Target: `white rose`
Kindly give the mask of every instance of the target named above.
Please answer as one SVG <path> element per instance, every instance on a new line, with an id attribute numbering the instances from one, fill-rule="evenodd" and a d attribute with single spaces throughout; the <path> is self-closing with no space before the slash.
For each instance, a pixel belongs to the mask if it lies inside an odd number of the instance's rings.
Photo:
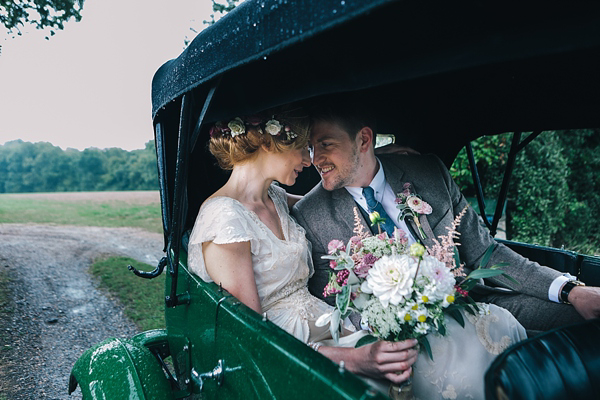
<path id="1" fill-rule="evenodd" d="M 267 122 L 265 128 L 266 132 L 273 136 L 274 136 L 278 135 L 281 131 L 282 127 L 279 121 L 272 119 Z"/>
<path id="2" fill-rule="evenodd" d="M 384 256 L 376 262 L 370 270 L 366 279 L 368 287 L 379 300 L 384 307 L 388 307 L 389 304 L 398 305 L 406 297 L 410 297 L 412 291 L 412 286 L 418 263 L 415 259 L 406 255 L 394 255 L 390 256 Z"/>
<path id="3" fill-rule="evenodd" d="M 233 137 L 245 133 L 245 125 L 242 119 L 238 117 L 235 118 L 228 123 L 228 127 L 231 131 L 232 138 Z"/>

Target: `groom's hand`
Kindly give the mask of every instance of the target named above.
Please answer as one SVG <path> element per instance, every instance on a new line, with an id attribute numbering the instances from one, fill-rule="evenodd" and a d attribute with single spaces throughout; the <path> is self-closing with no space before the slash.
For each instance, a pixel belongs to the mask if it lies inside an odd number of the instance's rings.
<path id="1" fill-rule="evenodd" d="M 413 339 L 400 342 L 394 342 L 380 341 L 361 347 L 364 352 L 361 365 L 361 374 L 375 378 L 385 378 L 395 383 L 401 383 L 410 378 L 412 370 L 412 366 L 416 361 L 418 352 L 416 347 L 417 341 Z"/>
<path id="2" fill-rule="evenodd" d="M 407 146 L 401 146 L 393 143 L 391 144 L 376 148 L 374 151 L 375 155 L 382 154 L 397 154 L 406 155 L 410 154 L 419 155 L 421 154 L 417 151 Z"/>
<path id="3" fill-rule="evenodd" d="M 575 286 L 568 295 L 568 301 L 573 305 L 580 315 L 587 319 L 600 318 L 600 288 L 588 286 Z"/>

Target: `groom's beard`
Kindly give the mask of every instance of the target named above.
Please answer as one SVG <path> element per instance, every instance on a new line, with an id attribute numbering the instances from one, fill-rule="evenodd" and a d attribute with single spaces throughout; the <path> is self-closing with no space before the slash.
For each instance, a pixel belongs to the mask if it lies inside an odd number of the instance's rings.
<path id="1" fill-rule="evenodd" d="M 352 147 L 352 153 L 343 165 L 339 165 L 335 164 L 334 175 L 326 181 L 323 178 L 323 187 L 329 191 L 340 189 L 349 186 L 353 186 L 353 183 L 359 174 L 360 165 L 359 154 L 357 146 Z"/>

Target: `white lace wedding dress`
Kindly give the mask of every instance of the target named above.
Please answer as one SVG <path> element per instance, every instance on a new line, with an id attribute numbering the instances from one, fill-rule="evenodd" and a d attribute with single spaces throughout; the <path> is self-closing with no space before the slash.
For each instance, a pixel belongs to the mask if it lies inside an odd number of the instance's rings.
<path id="1" fill-rule="evenodd" d="M 328 327 L 317 328 L 314 323 L 319 316 L 331 310 L 330 306 L 310 294 L 307 288 L 307 281 L 313 271 L 309 248 L 304 231 L 289 215 L 285 191 L 274 184 L 269 189 L 269 196 L 273 201 L 279 216 L 285 240 L 278 239 L 255 213 L 247 209 L 237 200 L 227 197 L 215 197 L 208 200 L 202 205 L 189 241 L 188 249 L 188 265 L 193 272 L 206 282 L 213 282 L 206 270 L 202 253 L 202 243 L 209 241 L 220 244 L 250 241 L 254 272 L 262 309 L 271 321 L 303 342 L 325 340 L 330 339 Z M 490 305 L 490 313 L 475 317 L 465 313 L 465 329 L 452 319 L 448 317 L 448 333 L 445 337 L 430 334 L 428 338 L 434 358 L 432 362 L 424 352 L 420 354 L 414 366 L 413 387 L 415 397 L 419 399 L 484 399 L 483 375 L 495 356 L 512 344 L 526 337 L 524 328 L 504 309 Z M 351 347 L 362 333 L 356 333 L 341 339 L 340 346 Z M 354 330 L 349 322 L 345 325 L 350 331 Z"/>

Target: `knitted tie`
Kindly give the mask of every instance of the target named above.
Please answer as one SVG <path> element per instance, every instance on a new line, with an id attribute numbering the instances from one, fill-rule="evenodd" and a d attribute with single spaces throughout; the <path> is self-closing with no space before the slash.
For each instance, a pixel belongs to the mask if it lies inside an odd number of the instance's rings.
<path id="1" fill-rule="evenodd" d="M 374 190 L 370 186 L 363 188 L 363 195 L 366 200 L 369 212 L 370 213 L 375 211 L 379 213 L 380 217 L 386 220 L 380 224 L 381 228 L 386 231 L 389 237 L 391 238 L 393 234 L 395 225 L 392 220 L 384 209 L 380 202 L 376 201 L 374 194 Z"/>

